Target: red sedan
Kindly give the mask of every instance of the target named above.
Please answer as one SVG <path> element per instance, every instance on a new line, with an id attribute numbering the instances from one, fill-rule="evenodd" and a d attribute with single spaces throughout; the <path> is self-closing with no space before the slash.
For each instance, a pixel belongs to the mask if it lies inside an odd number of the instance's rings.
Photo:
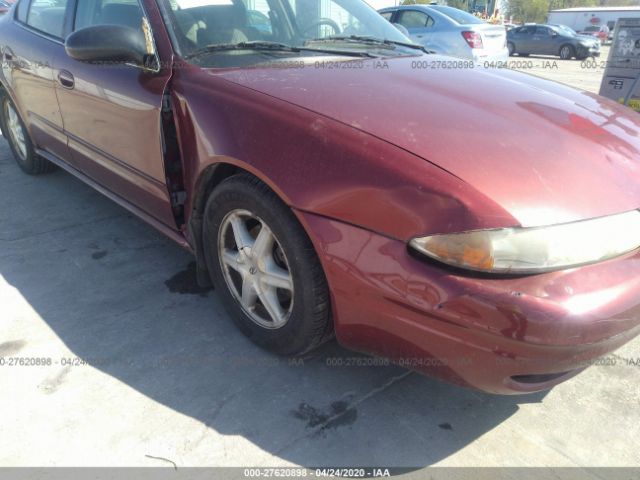
<path id="1" fill-rule="evenodd" d="M 360 0 L 311 0 L 309 9 L 292 0 L 269 0 L 251 7 L 242 0 L 144 0 L 119 3 L 105 0 L 20 0 L 13 14 L 0 21 L 2 129 L 22 170 L 32 175 L 47 172 L 57 165 L 104 193 L 195 254 L 200 283 L 213 283 L 239 328 L 257 344 L 283 356 L 306 353 L 333 336 L 349 348 L 390 358 L 399 363 L 459 384 L 505 395 L 551 388 L 640 334 L 640 116 L 604 98 L 512 71 L 481 69 L 469 62 L 433 55 L 417 46 Z"/>

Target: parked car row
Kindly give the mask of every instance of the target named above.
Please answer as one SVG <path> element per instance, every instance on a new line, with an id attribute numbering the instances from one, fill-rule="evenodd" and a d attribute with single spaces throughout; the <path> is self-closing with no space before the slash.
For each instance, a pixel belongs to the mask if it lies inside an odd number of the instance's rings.
<path id="1" fill-rule="evenodd" d="M 528 56 L 532 54 L 558 56 L 563 59 L 595 57 L 600 56 L 600 46 L 606 39 L 607 33 L 598 31 L 579 34 L 568 27 L 561 25 L 544 25 L 528 24 L 523 26 L 507 25 L 492 25 L 464 11 L 450 7 L 437 5 L 409 5 L 378 10 L 383 17 L 403 30 L 414 42 L 438 53 L 459 58 L 469 59 L 479 63 L 491 63 L 504 62 L 512 55 Z M 601 34 L 605 37 L 601 42 Z"/>

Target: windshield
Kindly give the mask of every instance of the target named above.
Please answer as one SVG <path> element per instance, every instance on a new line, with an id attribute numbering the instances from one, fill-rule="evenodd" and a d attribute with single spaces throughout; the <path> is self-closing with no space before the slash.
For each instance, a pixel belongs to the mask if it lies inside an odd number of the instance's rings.
<path id="1" fill-rule="evenodd" d="M 452 7 L 444 6 L 430 5 L 430 9 L 431 8 L 445 15 L 450 18 L 457 23 L 462 25 L 477 24 L 482 24 L 486 22 L 478 18 L 473 15 L 461 10 Z"/>
<path id="2" fill-rule="evenodd" d="M 553 27 L 561 33 L 567 34 L 571 36 L 576 36 L 577 34 L 574 30 L 567 26 L 563 25 L 560 25 Z"/>
<path id="3" fill-rule="evenodd" d="M 159 0 L 177 52 L 184 58 L 205 67 L 223 67 L 246 66 L 271 60 L 290 59 L 294 57 L 311 56 L 335 52 L 349 57 L 360 56 L 417 55 L 420 51 L 397 44 L 412 42 L 362 0 Z"/>

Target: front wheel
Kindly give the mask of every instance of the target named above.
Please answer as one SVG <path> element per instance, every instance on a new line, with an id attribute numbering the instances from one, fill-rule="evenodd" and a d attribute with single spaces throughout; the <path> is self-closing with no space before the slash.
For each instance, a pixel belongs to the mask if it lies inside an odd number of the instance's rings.
<path id="1" fill-rule="evenodd" d="M 311 242 L 291 211 L 268 187 L 250 175 L 237 175 L 224 181 L 213 191 L 206 205 L 203 236 L 206 263 L 214 284 L 221 295 L 225 306 L 242 332 L 258 345 L 277 354 L 296 355 L 308 352 L 330 337 L 331 326 L 329 292 L 324 273 Z"/>
<path id="2" fill-rule="evenodd" d="M 14 157 L 19 167 L 26 173 L 32 175 L 36 175 L 46 173 L 51 171 L 55 168 L 54 165 L 36 154 L 35 150 L 24 124 L 14 104 L 9 97 L 6 95 L 1 97 L 2 109 L 2 127 L 3 132 L 6 136 Z"/>
<path id="3" fill-rule="evenodd" d="M 575 52 L 572 46 L 570 45 L 563 45 L 560 50 L 559 55 L 561 59 L 565 60 L 569 60 L 575 56 Z"/>

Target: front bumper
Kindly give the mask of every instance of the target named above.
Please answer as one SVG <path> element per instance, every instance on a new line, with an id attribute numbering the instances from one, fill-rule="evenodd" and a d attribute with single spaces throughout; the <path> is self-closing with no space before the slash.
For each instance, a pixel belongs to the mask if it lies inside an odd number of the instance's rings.
<path id="1" fill-rule="evenodd" d="M 506 47 L 498 51 L 486 51 L 482 49 L 476 50 L 472 50 L 473 59 L 475 63 L 482 65 L 502 64 L 506 64 L 509 59 L 509 53 Z"/>
<path id="2" fill-rule="evenodd" d="M 518 278 L 494 278 L 461 274 L 413 256 L 404 243 L 351 226 L 312 215 L 298 214 L 309 229 L 327 276 L 332 294 L 336 335 L 341 344 L 354 350 L 389 358 L 399 364 L 456 384 L 499 394 L 525 393 L 548 389 L 578 373 L 596 359 L 615 350 L 640 333 L 640 253 L 633 254 L 603 263 L 576 269 Z"/>
<path id="3" fill-rule="evenodd" d="M 591 57 L 599 57 L 600 55 L 600 45 L 592 45 L 588 47 L 580 45 L 578 48 L 578 55 L 582 57 L 586 56 Z"/>

